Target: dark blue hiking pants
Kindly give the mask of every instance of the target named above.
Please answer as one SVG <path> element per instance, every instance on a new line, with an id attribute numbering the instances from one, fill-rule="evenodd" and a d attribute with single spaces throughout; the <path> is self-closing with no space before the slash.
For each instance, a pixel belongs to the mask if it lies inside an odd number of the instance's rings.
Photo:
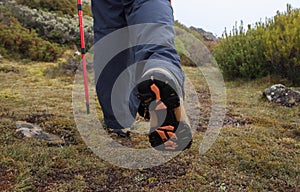
<path id="1" fill-rule="evenodd" d="M 134 121 L 136 115 L 139 102 L 136 96 L 136 89 L 133 88 L 141 75 L 145 71 L 152 68 L 164 68 L 173 74 L 176 78 L 180 85 L 183 85 L 184 78 L 184 74 L 180 66 L 180 60 L 174 46 L 174 36 L 173 23 L 174 25 L 173 11 L 169 0 L 92 0 L 92 8 L 94 19 L 94 37 L 95 41 L 94 54 L 95 79 L 97 95 L 104 115 L 105 124 L 110 128 L 118 129 L 131 126 Z M 102 45 L 96 46 L 98 42 L 102 42 L 109 33 L 110 35 L 120 29 L 129 33 L 121 33 L 110 42 L 103 45 L 107 47 L 117 45 L 126 39 L 128 40 L 128 48 L 120 51 L 106 64 L 102 63 L 103 58 L 111 53 L 110 48 L 104 49 Z M 129 26 L 133 26 L 141 23 L 140 27 L 126 30 Z M 119 79 L 120 75 L 124 78 Z M 150 37 L 150 43 L 147 43 Z M 165 62 L 158 62 L 160 60 Z"/>

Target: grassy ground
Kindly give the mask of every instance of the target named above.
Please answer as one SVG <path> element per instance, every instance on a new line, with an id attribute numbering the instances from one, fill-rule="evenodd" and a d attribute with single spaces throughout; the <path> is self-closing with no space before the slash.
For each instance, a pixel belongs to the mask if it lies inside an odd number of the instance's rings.
<path id="1" fill-rule="evenodd" d="M 247 82 L 227 82 L 228 110 L 220 136 L 209 151 L 203 155 L 199 155 L 198 148 L 205 130 L 209 116 L 209 92 L 203 79 L 192 67 L 185 68 L 186 74 L 193 82 L 199 94 L 199 101 L 203 104 L 198 130 L 195 134 L 195 142 L 190 150 L 185 151 L 166 164 L 148 169 L 131 170 L 116 167 L 101 160 L 88 149 L 82 140 L 74 122 L 72 106 L 72 88 L 73 78 L 66 72 L 59 69 L 57 63 L 16 62 L 4 60 L 0 60 L 0 144 L 0 191 L 292 191 L 299 191 L 300 175 L 300 126 L 299 122 L 300 116 L 299 106 L 289 108 L 269 103 L 261 97 L 262 91 L 270 85 L 279 81 L 268 78 Z M 16 128 L 15 124 L 17 120 L 22 120 L 37 124 L 46 131 L 62 137 L 67 143 L 63 146 L 47 146 L 43 142 L 35 140 L 19 140 L 13 136 Z"/>

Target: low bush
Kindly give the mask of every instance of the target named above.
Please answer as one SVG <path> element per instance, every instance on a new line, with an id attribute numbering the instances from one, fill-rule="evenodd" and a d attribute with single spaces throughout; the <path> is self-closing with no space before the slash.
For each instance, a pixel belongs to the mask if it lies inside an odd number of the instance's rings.
<path id="1" fill-rule="evenodd" d="M 40 36 L 47 39 L 52 42 L 55 42 L 60 44 L 71 45 L 75 44 L 80 48 L 80 36 L 78 22 L 78 17 L 73 16 L 69 16 L 61 17 L 54 13 L 46 12 L 42 10 L 31 9 L 26 6 L 14 5 L 12 8 L 12 14 L 21 22 L 23 26 L 27 28 L 31 28 L 35 29 Z M 82 19 L 84 19 L 84 24 L 86 44 L 86 48 L 90 48 L 93 44 L 93 20 L 90 16 L 86 16 Z"/>
<path id="2" fill-rule="evenodd" d="M 287 5 L 287 11 L 283 13 L 277 12 L 277 14 L 273 19 L 268 19 L 264 22 L 258 22 L 253 26 L 249 25 L 247 30 L 243 29 L 243 24 L 239 27 L 235 26 L 232 31 L 224 33 L 222 38 L 218 43 L 214 50 L 214 55 L 220 66 L 225 76 L 229 79 L 241 78 L 252 79 L 269 75 L 280 75 L 281 77 L 289 79 L 295 85 L 300 85 L 300 30 L 299 26 L 300 14 L 300 9 L 294 9 L 289 5 Z"/>
<path id="3" fill-rule="evenodd" d="M 0 43 L 1 41 L 0 48 L 0 54 L 6 57 L 12 57 L 15 59 L 27 59 L 35 61 L 54 61 L 60 57 L 62 53 L 62 48 L 57 45 L 43 39 L 39 37 L 35 30 L 31 29 L 27 29 L 22 26 L 14 17 L 5 16 L 0 18 Z"/>

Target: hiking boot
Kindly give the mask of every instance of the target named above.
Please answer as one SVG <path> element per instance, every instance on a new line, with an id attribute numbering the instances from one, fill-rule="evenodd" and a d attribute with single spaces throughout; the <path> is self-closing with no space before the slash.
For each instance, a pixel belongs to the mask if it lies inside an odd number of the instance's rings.
<path id="1" fill-rule="evenodd" d="M 121 138 L 125 138 L 130 137 L 130 129 L 128 128 L 120 129 L 116 129 L 104 127 L 105 131 L 106 129 L 109 134 L 114 134 L 119 137 Z"/>
<path id="2" fill-rule="evenodd" d="M 181 89 L 175 78 L 166 70 L 159 68 L 148 70 L 143 76 L 137 86 L 138 92 L 138 97 L 141 102 L 138 113 L 147 119 L 150 119 L 150 128 L 149 139 L 151 146 L 158 150 L 165 151 L 180 151 L 191 147 L 192 141 L 192 136 L 191 129 L 189 125 L 179 96 Z"/>
<path id="3" fill-rule="evenodd" d="M 115 129 L 117 128 L 112 128 L 105 123 L 106 122 L 101 122 L 103 123 L 103 127 L 106 132 L 111 135 L 111 136 L 116 135 L 117 137 L 124 138 L 130 137 L 130 128 L 121 128 Z"/>

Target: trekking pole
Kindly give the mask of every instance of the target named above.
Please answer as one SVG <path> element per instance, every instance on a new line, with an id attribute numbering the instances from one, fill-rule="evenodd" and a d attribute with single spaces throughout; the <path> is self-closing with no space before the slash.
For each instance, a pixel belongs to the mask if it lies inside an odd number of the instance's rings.
<path id="1" fill-rule="evenodd" d="M 90 112 L 90 109 L 88 88 L 87 72 L 86 65 L 86 54 L 85 45 L 84 32 L 83 19 L 82 2 L 83 1 L 79 0 L 77 1 L 78 5 L 78 14 L 79 20 L 80 36 L 81 46 L 82 64 L 83 70 L 84 82 L 85 96 L 86 106 L 87 114 L 91 113 Z"/>

